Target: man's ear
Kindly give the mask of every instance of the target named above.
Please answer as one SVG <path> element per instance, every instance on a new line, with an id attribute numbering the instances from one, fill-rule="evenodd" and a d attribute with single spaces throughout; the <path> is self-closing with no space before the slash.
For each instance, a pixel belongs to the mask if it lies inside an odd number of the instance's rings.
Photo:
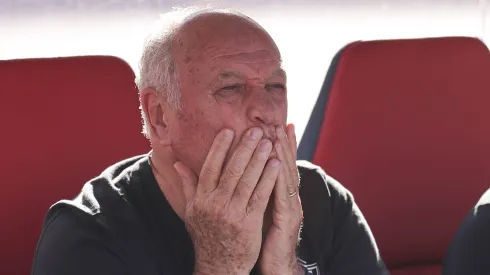
<path id="1" fill-rule="evenodd" d="M 146 88 L 140 91 L 140 98 L 142 109 L 145 115 L 146 119 L 146 125 L 148 133 L 150 140 L 152 144 L 158 144 L 164 146 L 170 145 L 171 141 L 169 132 L 168 115 L 165 111 L 169 110 L 164 105 L 164 103 L 161 97 L 156 90 L 150 88 Z"/>

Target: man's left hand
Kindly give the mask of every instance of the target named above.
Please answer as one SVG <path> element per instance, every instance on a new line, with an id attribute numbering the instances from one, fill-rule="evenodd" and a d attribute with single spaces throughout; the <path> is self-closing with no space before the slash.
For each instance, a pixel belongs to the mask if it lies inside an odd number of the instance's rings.
<path id="1" fill-rule="evenodd" d="M 276 184 L 274 188 L 272 207 L 272 220 L 263 245 L 259 261 L 261 273 L 265 275 L 291 275 L 304 274 L 297 262 L 296 251 L 303 217 L 303 213 L 300 198 L 298 193 L 299 183 L 299 174 L 296 163 L 297 144 L 293 125 L 289 125 L 285 130 L 283 126 L 277 126 L 276 129 L 277 138 L 275 142 L 274 147 L 282 164 Z"/>

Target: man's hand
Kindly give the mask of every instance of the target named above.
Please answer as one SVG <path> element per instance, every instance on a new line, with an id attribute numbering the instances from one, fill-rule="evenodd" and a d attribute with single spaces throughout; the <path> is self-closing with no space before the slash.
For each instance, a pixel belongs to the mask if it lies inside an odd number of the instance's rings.
<path id="1" fill-rule="evenodd" d="M 259 128 L 251 128 L 242 138 L 234 153 L 225 166 L 224 162 L 233 140 L 233 132 L 229 130 L 223 130 L 216 137 L 201 171 L 199 178 L 187 167 L 181 162 L 177 162 L 174 167 L 182 178 L 186 202 L 185 216 L 184 221 L 194 244 L 195 252 L 195 274 L 249 274 L 259 256 L 262 239 L 262 224 L 265 210 L 281 168 L 281 162 L 275 158 L 268 161 L 272 147 L 271 142 L 262 138 L 264 132 Z"/>
<path id="2" fill-rule="evenodd" d="M 289 125 L 286 132 L 282 126 L 276 127 L 277 139 L 274 145 L 278 155 L 278 157 L 282 164 L 274 190 L 274 200 L 272 204 L 272 223 L 266 237 L 260 257 L 260 269 L 264 275 L 273 275 L 286 274 L 290 275 L 303 274 L 302 270 L 297 263 L 296 250 L 301 225 L 303 218 L 302 206 L 298 192 L 299 178 L 299 173 L 296 164 L 296 152 L 297 150 L 296 139 L 293 125 Z"/>

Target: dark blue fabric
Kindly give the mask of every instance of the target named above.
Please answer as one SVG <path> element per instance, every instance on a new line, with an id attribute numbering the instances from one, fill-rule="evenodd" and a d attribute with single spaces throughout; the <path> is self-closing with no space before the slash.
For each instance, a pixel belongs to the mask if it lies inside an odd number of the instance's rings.
<path id="1" fill-rule="evenodd" d="M 447 252 L 443 266 L 443 275 L 486 275 L 490 274 L 490 188 L 462 222 Z"/>
<path id="2" fill-rule="evenodd" d="M 193 274 L 195 261 L 193 244 L 184 223 L 170 205 L 161 191 L 151 169 L 147 154 L 122 161 L 109 167 L 99 176 L 85 184 L 79 196 L 74 200 L 62 200 L 49 210 L 34 259 L 32 275 L 172 275 Z M 339 183 L 327 175 L 321 168 L 300 160 L 297 164 L 301 182 L 298 192 L 301 199 L 304 216 L 303 225 L 296 255 L 300 264 L 309 270 L 309 274 L 348 275 L 385 275 L 389 274 L 378 252 L 375 241 L 367 223 L 349 191 Z M 258 274 L 258 270 L 254 269 L 251 274 Z"/>
<path id="3" fill-rule="evenodd" d="M 345 48 L 343 48 L 336 54 L 332 60 L 329 68 L 327 72 L 325 80 L 318 97 L 304 133 L 298 147 L 297 158 L 299 160 L 303 160 L 312 161 L 321 129 L 330 92 L 334 79 L 339 61 L 342 53 Z"/>

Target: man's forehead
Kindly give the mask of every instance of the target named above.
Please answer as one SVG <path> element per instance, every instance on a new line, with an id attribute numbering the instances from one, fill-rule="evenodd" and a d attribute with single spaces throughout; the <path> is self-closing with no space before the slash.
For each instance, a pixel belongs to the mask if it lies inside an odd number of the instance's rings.
<path id="1" fill-rule="evenodd" d="M 239 71 L 230 71 L 224 70 L 226 71 L 221 71 L 219 74 L 219 76 L 224 78 L 237 77 L 242 77 L 243 75 L 243 73 Z M 286 75 L 286 73 L 284 69 L 283 68 L 279 68 L 272 71 L 271 76 L 276 76 L 285 77 Z"/>
<path id="2" fill-rule="evenodd" d="M 224 80 L 232 78 L 245 78 L 248 76 L 242 71 L 227 70 L 223 70 L 218 72 L 218 78 Z M 286 79 L 286 74 L 285 70 L 281 67 L 279 67 L 271 72 L 267 77 L 269 78 L 276 77 L 280 77 Z"/>
<path id="3" fill-rule="evenodd" d="M 275 47 L 275 45 L 262 41 L 257 41 L 254 43 L 250 43 L 249 45 L 245 45 L 237 43 L 228 43 L 231 45 L 221 45 L 213 47 L 209 47 L 207 51 L 202 52 L 203 59 L 209 59 L 209 61 L 232 60 L 236 62 L 249 63 L 272 62 L 276 62 L 281 63 L 282 61 L 280 54 Z"/>
<path id="4" fill-rule="evenodd" d="M 258 47 L 244 48 L 230 48 L 218 46 L 212 49 L 208 49 L 202 52 L 198 55 L 189 55 L 188 61 L 186 65 L 187 70 L 194 72 L 201 71 L 201 73 L 209 73 L 215 76 L 218 75 L 223 78 L 238 77 L 244 77 L 244 75 L 257 74 L 261 75 L 285 77 L 286 74 L 282 66 L 282 59 L 279 52 L 274 48 L 265 49 L 259 46 L 257 50 L 250 49 Z"/>

